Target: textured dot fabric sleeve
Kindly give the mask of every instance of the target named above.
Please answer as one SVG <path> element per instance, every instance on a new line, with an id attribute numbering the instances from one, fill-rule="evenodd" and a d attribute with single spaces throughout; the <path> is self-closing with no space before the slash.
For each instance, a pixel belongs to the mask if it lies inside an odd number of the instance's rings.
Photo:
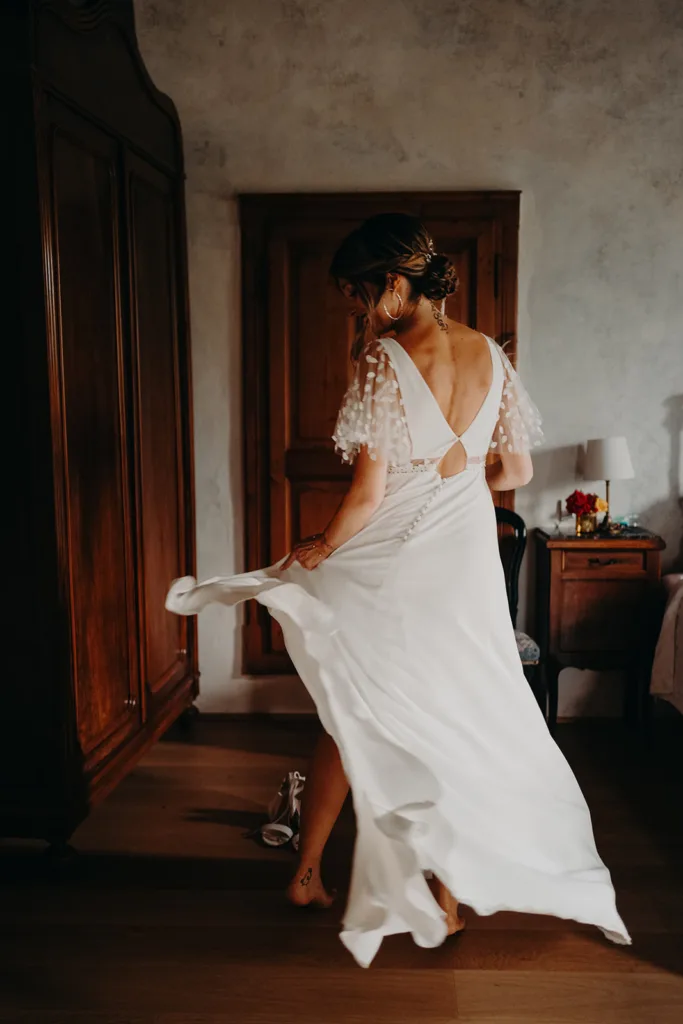
<path id="1" fill-rule="evenodd" d="M 499 410 L 499 414 L 490 445 L 491 450 L 501 454 L 505 453 L 520 454 L 528 453 L 543 442 L 544 438 L 540 413 L 523 384 L 519 375 L 512 365 L 507 355 L 500 346 L 496 346 L 504 369 L 504 380 Z"/>
<path id="2" fill-rule="evenodd" d="M 405 465 L 411 461 L 411 442 L 397 378 L 387 352 L 379 340 L 367 344 L 356 365 L 354 376 L 342 401 L 333 435 L 336 451 L 346 463 L 353 463 L 362 447 L 366 447 L 372 459 L 384 458 L 391 467 Z"/>

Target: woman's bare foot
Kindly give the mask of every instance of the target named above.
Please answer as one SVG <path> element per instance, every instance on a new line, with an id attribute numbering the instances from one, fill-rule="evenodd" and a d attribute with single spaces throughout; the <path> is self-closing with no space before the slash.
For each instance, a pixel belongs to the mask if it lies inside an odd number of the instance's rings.
<path id="1" fill-rule="evenodd" d="M 299 869 L 288 886 L 286 896 L 293 905 L 301 907 L 311 906 L 326 909 L 332 906 L 334 899 L 334 894 L 328 893 L 323 884 L 319 868 L 308 866 Z"/>
<path id="2" fill-rule="evenodd" d="M 447 931 L 448 936 L 453 935 L 465 929 L 466 925 L 465 919 L 460 916 L 458 912 L 459 905 L 457 900 L 453 897 L 449 890 L 436 877 L 429 881 L 430 888 L 439 905 L 446 915 Z"/>
<path id="3" fill-rule="evenodd" d="M 464 930 L 466 926 L 466 922 L 464 918 L 460 917 L 457 911 L 457 902 L 454 901 L 456 909 L 455 911 L 446 911 L 447 933 L 450 936 Z"/>

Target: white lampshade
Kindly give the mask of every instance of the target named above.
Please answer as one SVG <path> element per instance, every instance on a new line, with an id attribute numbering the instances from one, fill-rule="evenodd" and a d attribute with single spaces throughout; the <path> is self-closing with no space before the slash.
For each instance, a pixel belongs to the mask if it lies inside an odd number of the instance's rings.
<path id="1" fill-rule="evenodd" d="M 635 476 L 626 437 L 612 437 L 608 438 L 587 440 L 583 471 L 584 478 L 588 480 L 620 480 L 631 479 Z"/>

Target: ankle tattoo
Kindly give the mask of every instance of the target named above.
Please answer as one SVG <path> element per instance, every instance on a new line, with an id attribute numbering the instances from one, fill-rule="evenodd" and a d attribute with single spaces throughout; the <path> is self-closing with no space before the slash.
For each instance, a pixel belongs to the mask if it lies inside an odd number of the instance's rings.
<path id="1" fill-rule="evenodd" d="M 308 886 L 312 878 L 312 867 L 309 867 L 304 876 L 301 878 L 300 883 L 301 886 Z"/>

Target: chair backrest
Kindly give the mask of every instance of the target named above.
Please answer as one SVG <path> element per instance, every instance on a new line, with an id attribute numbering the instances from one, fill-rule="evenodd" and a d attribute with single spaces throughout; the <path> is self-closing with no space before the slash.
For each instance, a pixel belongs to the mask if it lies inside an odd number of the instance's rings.
<path id="1" fill-rule="evenodd" d="M 527 542 L 527 531 L 525 522 L 516 512 L 496 506 L 496 519 L 499 526 L 509 526 L 512 532 L 499 530 L 501 553 L 501 558 L 504 569 L 509 608 L 513 626 L 516 626 L 518 609 L 519 575 L 521 565 Z"/>

